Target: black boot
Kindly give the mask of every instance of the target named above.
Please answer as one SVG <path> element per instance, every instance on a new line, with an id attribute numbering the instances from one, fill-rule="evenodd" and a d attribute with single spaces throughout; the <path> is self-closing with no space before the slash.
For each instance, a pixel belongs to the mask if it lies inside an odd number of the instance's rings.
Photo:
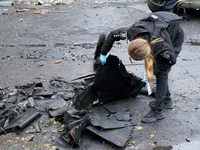
<path id="1" fill-rule="evenodd" d="M 174 105 L 173 101 L 171 99 L 169 100 L 164 100 L 164 106 L 162 106 L 166 109 L 173 109 Z M 155 101 L 151 101 L 150 103 L 149 101 L 149 106 L 154 108 L 155 104 Z"/>
<path id="2" fill-rule="evenodd" d="M 168 109 L 172 109 L 174 106 L 173 101 L 172 100 L 166 101 L 164 99 L 164 108 Z"/>
<path id="3" fill-rule="evenodd" d="M 158 120 L 166 118 L 165 117 L 165 115 L 163 111 L 162 110 L 160 111 L 154 110 L 156 109 L 151 108 L 151 111 L 145 115 L 142 119 L 142 122 L 147 123 L 149 123 L 154 122 Z"/>

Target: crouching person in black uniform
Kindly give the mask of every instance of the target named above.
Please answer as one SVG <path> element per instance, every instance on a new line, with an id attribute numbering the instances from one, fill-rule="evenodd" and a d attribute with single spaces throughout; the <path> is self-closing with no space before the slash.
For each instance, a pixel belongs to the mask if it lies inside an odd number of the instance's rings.
<path id="1" fill-rule="evenodd" d="M 126 28 L 122 28 L 115 30 L 111 31 L 102 47 L 101 52 L 100 59 L 103 66 L 106 62 L 106 57 L 107 53 L 111 50 L 113 43 L 116 41 L 127 39 L 130 41 L 128 45 L 128 53 L 131 58 L 135 60 L 144 60 L 145 64 L 145 69 L 147 78 L 147 82 L 151 82 L 154 74 L 156 77 L 156 87 L 155 100 L 150 102 L 149 104 L 151 111 L 145 115 L 142 119 L 143 122 L 153 122 L 157 120 L 165 118 L 165 115 L 162 108 L 166 108 L 170 109 L 173 108 L 173 102 L 170 95 L 168 84 L 168 74 L 170 71 L 172 66 L 176 63 L 176 59 L 178 55 L 182 48 L 182 44 L 184 40 L 184 33 L 182 29 L 179 24 L 181 18 L 174 13 L 161 11 L 159 12 L 155 12 L 151 14 L 146 18 L 142 19 L 135 23 L 130 27 Z"/>

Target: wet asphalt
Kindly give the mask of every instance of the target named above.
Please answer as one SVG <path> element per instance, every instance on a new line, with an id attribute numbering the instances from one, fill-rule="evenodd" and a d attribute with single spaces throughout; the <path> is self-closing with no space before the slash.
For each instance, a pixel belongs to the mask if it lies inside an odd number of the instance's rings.
<path id="1" fill-rule="evenodd" d="M 94 73 L 92 69 L 94 53 L 99 34 L 104 33 L 108 34 L 111 30 L 123 27 L 131 26 L 134 22 L 143 17 L 150 12 L 145 2 L 137 0 L 132 1 L 130 0 L 95 0 L 76 0 L 75 2 L 64 5 L 58 5 L 47 7 L 37 5 L 32 7 L 37 7 L 40 12 L 33 10 L 25 12 L 15 12 L 14 6 L 8 8 L 8 14 L 0 15 L 0 88 L 8 87 L 12 89 L 15 85 L 25 84 L 31 81 L 40 80 L 49 80 L 51 77 L 59 75 L 68 81 L 78 77 Z M 83 145 L 77 148 L 71 149 L 104 150 L 113 150 L 118 149 L 135 150 L 149 150 L 156 147 L 164 149 L 172 149 L 172 147 L 182 149 L 187 145 L 191 145 L 190 148 L 199 149 L 198 141 L 200 141 L 199 131 L 200 133 L 200 95 L 199 91 L 200 81 L 200 68 L 199 64 L 200 60 L 200 48 L 198 44 L 191 44 L 191 40 L 200 38 L 200 30 L 199 28 L 200 18 L 195 18 L 181 23 L 185 33 L 185 41 L 176 65 L 172 69 L 169 75 L 169 85 L 171 93 L 171 98 L 174 100 L 175 106 L 172 110 L 164 110 L 166 118 L 153 123 L 146 124 L 141 122 L 141 118 L 150 110 L 148 103 L 154 98 L 139 94 L 137 98 L 130 99 L 120 103 L 122 109 L 128 107 L 132 113 L 132 118 L 137 125 L 142 127 L 142 130 L 134 130 L 129 140 L 136 144 L 131 144 L 123 148 L 119 148 L 108 142 L 101 139 L 95 138 L 87 133 L 83 137 Z M 140 65 L 131 66 L 128 58 L 127 49 L 127 41 L 120 41 L 115 43 L 110 53 L 119 57 L 125 65 L 128 71 L 142 77 L 144 71 L 143 62 L 134 62 Z M 55 133 L 43 133 L 41 137 L 37 134 L 33 142 L 25 145 L 29 150 L 31 146 L 37 145 L 37 149 L 48 149 L 43 143 L 52 143 L 52 137 L 56 137 Z M 1 144 L 10 138 L 4 138 L 0 137 L 1 149 L 7 149 Z M 26 134 L 18 135 L 13 134 L 12 138 L 28 136 Z M 65 148 L 70 150 L 70 146 Z M 23 144 L 19 142 L 14 144 Z"/>

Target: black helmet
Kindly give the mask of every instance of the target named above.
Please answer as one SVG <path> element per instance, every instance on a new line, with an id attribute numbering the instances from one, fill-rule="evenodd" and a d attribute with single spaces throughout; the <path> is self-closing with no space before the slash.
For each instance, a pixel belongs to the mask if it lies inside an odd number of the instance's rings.
<path id="1" fill-rule="evenodd" d="M 164 0 L 147 0 L 147 3 L 149 8 L 152 12 L 159 11 L 159 8 L 160 10 L 162 6 L 163 7 L 166 1 Z"/>

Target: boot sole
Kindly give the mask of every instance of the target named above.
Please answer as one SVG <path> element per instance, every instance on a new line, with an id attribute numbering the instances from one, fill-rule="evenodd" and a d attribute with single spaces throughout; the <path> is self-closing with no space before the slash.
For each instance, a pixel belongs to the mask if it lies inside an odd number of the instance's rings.
<path id="1" fill-rule="evenodd" d="M 169 107 L 165 106 L 163 107 L 166 109 L 173 109 L 175 107 L 173 106 Z"/>

